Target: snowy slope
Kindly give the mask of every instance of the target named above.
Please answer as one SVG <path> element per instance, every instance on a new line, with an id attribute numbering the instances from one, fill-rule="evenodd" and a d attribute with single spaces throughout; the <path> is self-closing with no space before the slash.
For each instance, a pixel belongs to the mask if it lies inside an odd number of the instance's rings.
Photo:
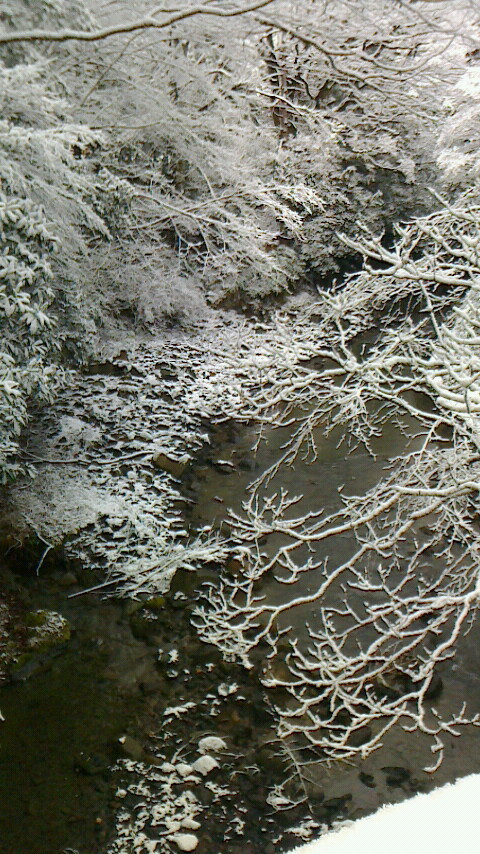
<path id="1" fill-rule="evenodd" d="M 295 854 L 359 854 L 363 852 L 370 854 L 434 854 L 473 854 L 480 851 L 480 836 L 478 820 L 480 809 L 480 773 L 460 779 L 454 784 L 439 788 L 428 794 L 421 794 L 400 804 L 386 806 L 374 814 L 359 820 L 350 825 L 329 833 L 318 840 L 295 849 Z"/>

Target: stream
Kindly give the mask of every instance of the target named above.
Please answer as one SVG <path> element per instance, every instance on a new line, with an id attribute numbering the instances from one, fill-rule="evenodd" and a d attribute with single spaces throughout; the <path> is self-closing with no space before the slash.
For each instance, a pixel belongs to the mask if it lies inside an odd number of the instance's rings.
<path id="1" fill-rule="evenodd" d="M 92 595 L 70 600 L 58 574 L 55 580 L 50 576 L 28 581 L 22 592 L 30 608 L 49 608 L 61 613 L 68 620 L 71 630 L 70 641 L 32 659 L 13 673 L 12 681 L 1 689 L 1 707 L 5 720 L 2 724 L 0 739 L 0 851 L 4 854 L 38 854 L 61 851 L 67 846 L 93 852 L 106 837 L 112 824 L 115 806 L 109 769 L 119 755 L 119 739 L 126 731 L 141 735 L 141 725 L 146 716 L 143 688 L 148 680 L 158 679 L 147 645 L 132 635 L 124 607 L 114 600 L 100 601 Z"/>
<path id="2" fill-rule="evenodd" d="M 447 735 L 444 762 L 433 779 L 423 769 L 432 759 L 423 738 L 396 729 L 387 735 L 382 748 L 358 765 L 310 766 L 309 773 L 312 798 L 311 806 L 273 816 L 264 804 L 270 786 L 282 781 L 283 765 L 274 754 L 263 751 L 272 729 L 263 690 L 241 666 L 224 663 L 216 650 L 200 642 L 189 622 L 202 582 L 215 576 L 212 567 L 197 573 L 179 572 L 169 593 L 150 606 L 119 601 L 92 594 L 70 597 L 86 586 L 57 553 L 50 554 L 37 576 L 34 564 L 8 571 L 8 580 L 24 611 L 47 609 L 62 615 L 70 625 L 71 639 L 26 662 L 0 690 L 0 708 L 5 718 L 0 730 L 0 854 L 94 854 L 135 850 L 115 843 L 122 792 L 123 822 L 131 825 L 142 800 L 149 797 L 139 783 L 144 765 L 155 766 L 179 753 L 193 762 L 195 740 L 207 734 L 219 735 L 230 746 L 218 772 L 217 787 L 198 795 L 204 817 L 197 854 L 221 851 L 225 854 L 275 854 L 274 838 L 286 849 L 300 840 L 288 830 L 297 822 L 313 821 L 313 830 L 340 817 L 359 817 L 387 801 L 393 801 L 480 769 L 480 729 L 470 726 L 458 737 Z M 193 529 L 212 524 L 222 530 L 228 506 L 239 511 L 250 481 L 276 460 L 287 433 L 273 430 L 254 455 L 255 435 L 251 428 L 230 424 L 214 428 L 211 446 L 200 455 L 184 479 L 183 490 L 188 502 L 188 523 Z M 358 449 L 347 456 L 336 435 L 319 439 L 317 461 L 284 470 L 270 488 L 281 486 L 304 497 L 296 510 L 339 508 L 338 488 L 345 484 L 347 492 L 363 491 L 376 482 L 388 458 L 399 453 L 407 440 L 391 425 L 375 443 L 376 460 Z M 467 699 L 470 714 L 480 711 L 480 679 L 478 671 L 479 625 L 461 642 L 456 659 L 442 664 L 443 691 L 435 704 L 444 715 Z M 336 559 L 349 555 L 353 544 L 346 536 L 335 543 Z M 315 614 L 299 611 L 294 628 L 300 636 Z M 299 583 L 299 592 L 307 593 L 315 583 L 315 574 L 306 573 Z M 285 594 L 274 582 L 265 590 L 273 602 Z M 132 770 L 138 782 L 128 787 Z"/>
<path id="3" fill-rule="evenodd" d="M 425 737 L 405 732 L 399 727 L 389 732 L 382 742 L 383 746 L 361 763 L 361 769 L 337 762 L 329 769 L 319 764 L 309 770 L 310 778 L 332 798 L 342 798 L 349 793 L 349 816 L 360 816 L 384 803 L 404 797 L 404 792 L 423 791 L 480 769 L 480 728 L 471 725 L 461 728 L 461 736 L 446 735 L 443 763 L 432 777 L 422 769 L 432 764 L 432 755 Z M 402 429 L 392 424 L 386 424 L 381 435 L 372 441 L 375 459 L 361 447 L 348 454 L 335 433 L 326 438 L 320 433 L 316 434 L 317 458 L 311 463 L 300 460 L 274 477 L 266 490 L 270 494 L 281 488 L 304 498 L 294 507 L 295 515 L 322 508 L 329 513 L 340 508 L 339 488 L 349 494 L 363 493 L 377 482 L 389 460 L 414 444 L 415 424 L 403 422 Z M 196 500 L 191 514 L 194 524 L 199 526 L 213 521 L 220 531 L 228 515 L 227 507 L 239 512 L 250 482 L 275 462 L 289 434 L 283 429 L 269 431 L 254 457 L 251 450 L 257 436 L 253 430 L 237 431 L 234 426 L 225 431 L 221 444 L 221 460 L 233 463 L 233 468 L 216 464 L 204 466 L 196 470 Z M 480 677 L 478 651 L 480 647 L 480 626 L 477 621 L 469 633 L 459 641 L 454 659 L 442 662 L 438 670 L 443 686 L 440 696 L 435 698 L 435 707 L 444 718 L 459 710 L 465 701 L 470 717 L 480 712 Z M 307 606 L 287 613 L 293 636 L 306 641 L 308 624 L 315 626 L 315 607 Z M 352 553 L 353 541 L 352 535 L 343 535 L 334 540 L 334 562 L 346 560 Z M 303 574 L 295 584 L 295 596 L 308 594 L 315 589 L 319 576 L 314 571 Z M 270 603 L 285 602 L 285 587 L 268 579 L 261 588 Z M 276 534 L 264 548 L 270 555 L 280 542 Z M 333 544 L 329 541 L 328 546 L 318 550 L 314 557 L 326 557 Z"/>

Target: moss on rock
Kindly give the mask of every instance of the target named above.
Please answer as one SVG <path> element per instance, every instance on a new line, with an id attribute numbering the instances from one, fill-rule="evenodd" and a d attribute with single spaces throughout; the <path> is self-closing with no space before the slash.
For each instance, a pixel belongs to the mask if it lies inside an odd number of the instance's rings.
<path id="1" fill-rule="evenodd" d="M 28 613 L 26 617 L 26 623 L 28 634 L 28 646 L 30 650 L 39 651 L 43 651 L 67 642 L 71 635 L 70 626 L 67 620 L 57 612 L 42 609 L 34 611 Z"/>

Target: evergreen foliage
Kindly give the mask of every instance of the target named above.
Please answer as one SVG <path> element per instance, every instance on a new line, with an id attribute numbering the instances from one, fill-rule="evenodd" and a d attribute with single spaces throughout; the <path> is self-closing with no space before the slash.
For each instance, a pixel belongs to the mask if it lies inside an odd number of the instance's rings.
<path id="1" fill-rule="evenodd" d="M 0 305 L 2 336 L 0 355 L 0 474 L 3 482 L 18 472 L 19 466 L 16 456 L 20 432 L 26 421 L 28 404 L 33 399 L 39 401 L 51 399 L 56 377 L 52 358 L 58 345 L 54 332 L 54 322 L 51 312 L 53 293 L 51 286 L 52 270 L 47 257 L 56 246 L 41 211 L 31 201 L 8 196 L 0 193 L 0 236 L 2 247 L 0 258 Z"/>
<path id="2" fill-rule="evenodd" d="M 109 196 L 108 177 L 97 176 L 81 157 L 102 142 L 101 134 L 73 120 L 71 106 L 60 90 L 51 72 L 51 62 L 31 48 L 18 49 L 2 48 L 0 52 L 0 137 L 1 301 L 0 311 L 2 379 L 2 449 L 0 465 L 0 478 L 3 483 L 24 469 L 17 455 L 19 435 L 26 424 L 32 407 L 51 400 L 64 372 L 66 349 L 78 350 L 88 331 L 90 321 L 86 296 L 90 270 L 90 247 L 95 239 L 108 240 L 109 233 L 100 201 L 105 209 Z M 70 17 L 74 5 L 56 2 L 43 4 L 22 4 L 27 21 L 43 20 L 41 13 L 60 24 Z M 2 19 L 11 25 L 19 20 L 10 16 L 11 6 L 2 9 Z M 86 16 L 77 19 L 86 24 Z M 15 6 L 17 14 L 23 10 Z"/>

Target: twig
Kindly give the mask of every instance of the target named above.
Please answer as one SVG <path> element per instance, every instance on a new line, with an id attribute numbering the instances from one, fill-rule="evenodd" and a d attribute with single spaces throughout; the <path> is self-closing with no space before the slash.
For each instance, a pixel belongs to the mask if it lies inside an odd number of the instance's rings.
<path id="1" fill-rule="evenodd" d="M 143 456 L 147 456 L 152 452 L 148 450 L 139 451 L 113 459 L 107 460 L 95 461 L 82 458 L 51 459 L 38 457 L 26 450 L 22 450 L 22 454 L 27 455 L 34 463 L 55 464 L 60 464 L 75 465 L 75 464 L 92 466 L 114 465 L 125 461 Z"/>
<path id="2" fill-rule="evenodd" d="M 111 579 L 95 586 L 73 593 L 69 594 L 67 598 L 71 599 L 86 594 L 102 589 L 113 584 L 118 583 L 118 579 Z"/>

